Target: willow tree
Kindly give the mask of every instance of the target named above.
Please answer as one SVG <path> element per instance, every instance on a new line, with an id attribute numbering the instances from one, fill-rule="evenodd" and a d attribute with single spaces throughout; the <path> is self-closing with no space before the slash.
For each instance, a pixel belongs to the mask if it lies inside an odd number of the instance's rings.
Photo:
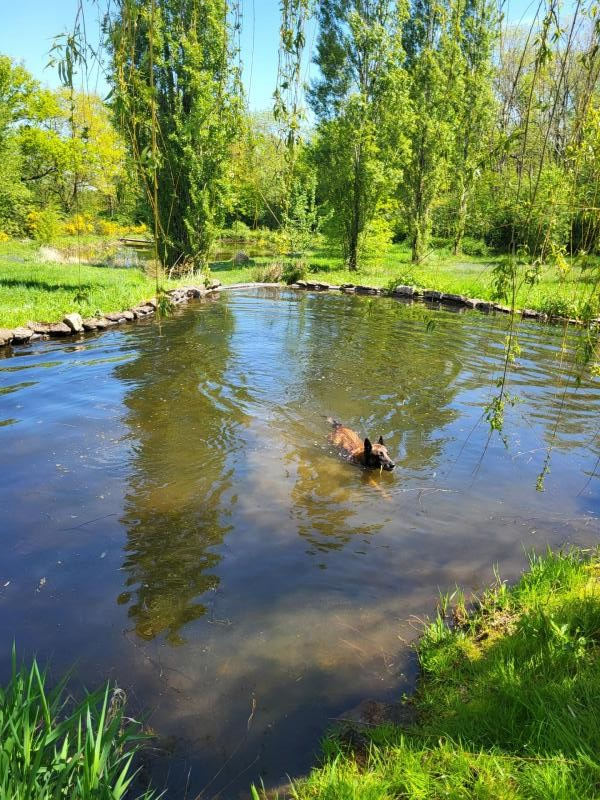
<path id="1" fill-rule="evenodd" d="M 230 44 L 227 0 L 121 0 L 107 25 L 112 57 L 111 77 L 116 121 L 130 145 L 145 191 L 148 215 L 155 224 L 159 259 L 166 268 L 186 263 L 201 267 L 206 262 L 209 250 L 220 221 L 226 184 L 226 164 L 237 129 L 240 101 L 239 68 L 234 65 L 233 50 Z"/>
<path id="2" fill-rule="evenodd" d="M 407 145 L 404 131 L 410 114 L 407 98 L 406 75 L 403 68 L 402 27 L 407 15 L 403 0 L 321 0 L 317 11 L 320 29 L 315 60 L 321 74 L 311 87 L 309 101 L 318 122 L 313 151 L 318 170 L 321 194 L 327 204 L 333 229 L 340 242 L 348 269 L 357 270 L 368 229 L 382 200 L 396 189 Z"/>

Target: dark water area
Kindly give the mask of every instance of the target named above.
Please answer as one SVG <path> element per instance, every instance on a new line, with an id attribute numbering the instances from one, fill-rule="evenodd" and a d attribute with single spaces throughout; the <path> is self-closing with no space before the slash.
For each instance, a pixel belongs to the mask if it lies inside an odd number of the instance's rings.
<path id="1" fill-rule="evenodd" d="M 169 796 L 239 797 L 254 780 L 273 786 L 311 768 L 322 732 L 341 714 L 365 698 L 394 700 L 414 685 L 417 667 L 409 644 L 419 632 L 419 620 L 434 611 L 437 594 L 458 584 L 472 591 L 491 581 L 495 564 L 503 578 L 513 580 L 526 565 L 526 552 L 570 543 L 588 546 L 598 544 L 600 500 L 598 480 L 600 381 L 566 385 L 579 332 L 524 322 L 519 327 L 521 354 L 509 387 L 520 401 L 505 413 L 506 448 L 481 417 L 502 367 L 507 318 L 405 305 L 390 299 L 264 290 L 235 292 L 181 309 L 159 326 L 151 319 L 79 341 L 45 342 L 4 352 L 0 364 L 0 679 L 8 676 L 13 638 L 21 656 L 50 660 L 55 676 L 76 663 L 74 683 L 93 687 L 108 678 L 127 690 L 131 715 L 144 715 L 159 738 L 152 768 L 158 786 L 169 785 Z M 384 437 L 397 466 L 393 473 L 367 473 L 343 461 L 328 445 L 327 414 L 365 434 Z M 555 444 L 545 492 L 536 492 L 536 479 L 551 441 Z"/>

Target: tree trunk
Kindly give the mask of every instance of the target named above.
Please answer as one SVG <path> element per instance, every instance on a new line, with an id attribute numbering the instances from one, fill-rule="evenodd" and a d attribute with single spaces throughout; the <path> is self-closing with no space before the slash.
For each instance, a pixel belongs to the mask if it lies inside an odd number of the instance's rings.
<path id="1" fill-rule="evenodd" d="M 468 203 L 468 191 L 467 187 L 463 185 L 461 192 L 459 207 L 457 217 L 453 246 L 453 254 L 456 256 L 460 254 L 466 226 Z"/>
<path id="2" fill-rule="evenodd" d="M 415 214 L 414 225 L 412 235 L 412 263 L 419 263 L 424 260 L 427 254 L 427 250 L 429 245 L 430 231 L 430 212 L 427 208 L 426 210 L 421 210 Z"/>
<path id="3" fill-rule="evenodd" d="M 361 230 L 361 149 L 359 144 L 355 149 L 354 168 L 354 176 L 352 214 L 348 245 L 348 253 L 347 266 L 350 271 L 356 271 L 358 268 L 359 246 L 359 241 Z"/>

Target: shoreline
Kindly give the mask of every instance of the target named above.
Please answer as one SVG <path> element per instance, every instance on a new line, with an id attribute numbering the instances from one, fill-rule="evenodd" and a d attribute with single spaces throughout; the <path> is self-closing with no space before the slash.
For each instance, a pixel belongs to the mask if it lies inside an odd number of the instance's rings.
<path id="1" fill-rule="evenodd" d="M 313 291 L 318 293 L 333 292 L 394 298 L 409 304 L 415 302 L 427 304 L 434 308 L 451 307 L 478 311 L 485 314 L 494 313 L 517 316 L 547 324 L 595 327 L 600 326 L 600 319 L 592 319 L 588 325 L 580 319 L 549 315 L 534 309 L 515 309 L 496 302 L 407 285 L 399 285 L 391 291 L 375 286 L 349 284 L 335 285 L 327 283 L 302 280 L 292 284 L 252 282 L 225 284 L 213 279 L 207 286 L 184 286 L 169 290 L 165 294 L 172 305 L 180 305 L 196 299 L 217 295 L 224 291 L 254 288 L 266 288 L 289 289 L 299 291 Z M 54 322 L 29 322 L 25 325 L 12 328 L 0 327 L 0 347 L 25 344 L 35 341 L 76 336 L 88 332 L 103 331 L 110 327 L 154 315 L 159 305 L 155 296 L 127 309 L 109 312 L 90 318 L 82 318 L 80 314 L 74 311 L 65 315 L 62 320 Z"/>
<path id="2" fill-rule="evenodd" d="M 600 551 L 573 548 L 531 557 L 517 582 L 509 585 L 499 579 L 468 602 L 460 591 L 439 598 L 436 615 L 423 621 L 423 629 L 414 645 L 420 663 L 416 689 L 394 704 L 365 700 L 324 737 L 320 759 L 310 772 L 273 791 L 252 787 L 252 800 L 313 800 L 319 796 L 335 800 L 351 797 L 480 798 L 502 797 L 508 800 L 546 800 L 550 797 L 596 799 L 600 727 L 595 718 L 600 694 Z"/>

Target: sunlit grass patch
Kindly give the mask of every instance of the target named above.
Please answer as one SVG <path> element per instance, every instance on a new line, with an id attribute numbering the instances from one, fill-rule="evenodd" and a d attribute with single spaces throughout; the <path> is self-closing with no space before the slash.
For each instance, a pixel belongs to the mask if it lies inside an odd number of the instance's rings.
<path id="1" fill-rule="evenodd" d="M 500 581 L 474 602 L 466 615 L 454 613 L 445 601 L 436 617 L 426 625 L 417 648 L 423 674 L 413 702 L 418 712 L 418 723 L 406 729 L 390 726 L 359 729 L 360 748 L 347 746 L 348 737 L 335 732 L 324 744 L 324 763 L 304 779 L 297 781 L 286 794 L 299 799 L 324 798 L 331 800 L 375 798 L 466 798 L 555 799 L 598 798 L 600 787 L 600 609 L 599 554 L 576 551 L 532 557 L 528 570 L 514 588 Z"/>
<path id="2" fill-rule="evenodd" d="M 347 283 L 362 284 L 385 288 L 402 283 L 485 300 L 495 299 L 493 269 L 503 260 L 501 255 L 471 256 L 453 256 L 447 251 L 434 251 L 425 263 L 415 265 L 410 262 L 410 251 L 406 245 L 396 243 L 377 261 L 367 262 L 359 271 L 350 271 L 345 268 L 341 257 L 324 248 L 315 251 L 307 257 L 307 278 L 336 285 Z M 556 270 L 548 266 L 541 270 L 538 284 L 521 286 L 516 298 L 516 308 L 532 308 L 552 315 L 567 316 L 578 316 L 583 303 L 589 300 L 598 301 L 596 283 L 593 270 L 584 271 L 574 266 L 567 276 L 560 276 Z M 258 274 L 257 265 L 262 266 L 264 271 L 273 258 L 263 256 L 255 258 L 251 266 L 239 267 L 232 262 L 221 262 L 213 267 L 216 276 L 225 284 L 248 281 Z"/>
<path id="3" fill-rule="evenodd" d="M 119 268 L 61 263 L 44 262 L 39 255 L 39 248 L 32 243 L 11 242 L 0 242 L 0 327 L 14 327 L 32 321 L 58 322 L 68 313 L 75 311 L 86 317 L 129 308 L 155 295 L 155 278 L 138 268 Z M 166 281 L 165 286 L 176 286 L 178 282 Z"/>

